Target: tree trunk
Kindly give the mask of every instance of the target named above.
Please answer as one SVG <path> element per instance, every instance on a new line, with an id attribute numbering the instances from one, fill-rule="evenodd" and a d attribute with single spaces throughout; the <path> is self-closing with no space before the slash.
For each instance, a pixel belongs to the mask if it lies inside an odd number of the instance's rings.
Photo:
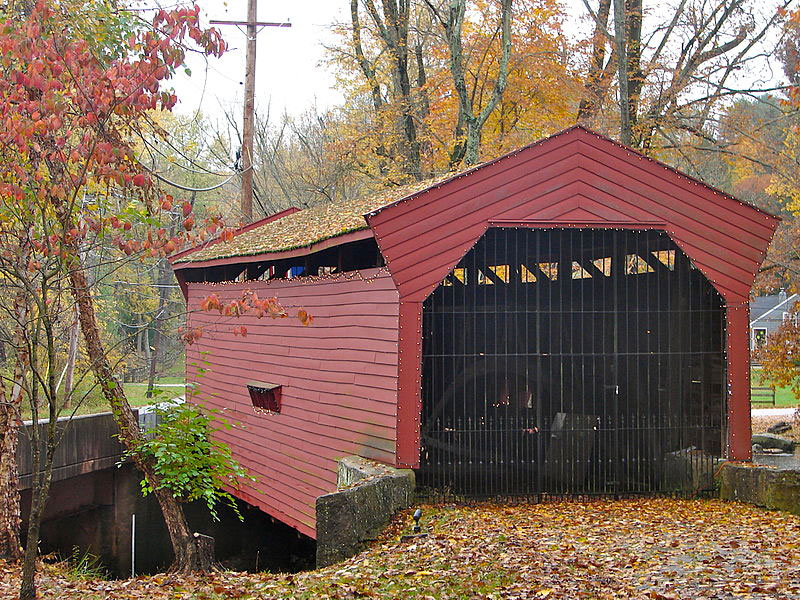
<path id="1" fill-rule="evenodd" d="M 606 63 L 607 28 L 611 5 L 611 0 L 600 0 L 597 12 L 595 16 L 596 20 L 593 38 L 593 46 L 590 70 L 586 79 L 583 96 L 580 102 L 577 117 L 578 123 L 590 123 L 597 115 L 601 109 L 610 84 L 616 52 L 612 52 Z"/>
<path id="2" fill-rule="evenodd" d="M 18 435 L 17 428 L 18 421 L 17 412 L 4 396 L 0 405 L 0 558 L 16 560 L 21 558 L 19 533 L 20 521 L 20 509 L 18 487 L 17 456 Z"/>
<path id="3" fill-rule="evenodd" d="M 489 100 L 476 116 L 472 95 L 468 92 L 466 80 L 467 69 L 461 37 L 466 11 L 466 0 L 449 0 L 447 17 L 442 16 L 431 0 L 425 0 L 426 4 L 442 25 L 448 43 L 449 55 L 449 64 L 454 86 L 459 102 L 459 114 L 455 132 L 455 146 L 451 156 L 451 167 L 457 166 L 455 161 L 463 156 L 463 162 L 467 165 L 477 164 L 479 159 L 482 130 L 488 118 L 502 99 L 506 87 L 512 42 L 511 37 L 511 18 L 513 0 L 501 0 L 501 43 L 502 53 L 499 64 L 498 75 Z M 461 134 L 466 124 L 466 136 L 462 141 Z"/>
<path id="4" fill-rule="evenodd" d="M 409 2 L 393 0 L 382 0 L 383 19 L 373 0 L 366 0 L 365 6 L 377 28 L 377 32 L 391 57 L 391 74 L 393 85 L 393 97 L 400 104 L 401 112 L 398 116 L 397 129 L 401 136 L 399 151 L 404 161 L 403 171 L 417 180 L 422 180 L 420 149 L 416 121 L 417 117 L 417 108 L 413 100 L 409 63 L 408 45 L 410 6 Z M 359 63 L 373 90 L 373 99 L 376 90 L 380 90 L 375 77 L 375 66 L 369 64 L 365 57 L 361 44 L 360 25 L 358 14 L 358 0 L 351 0 L 351 17 L 353 25 L 353 41 Z M 378 107 L 374 99 L 376 107 L 376 117 Z"/>
<path id="5" fill-rule="evenodd" d="M 473 165 L 479 163 L 479 154 L 482 137 L 482 127 L 478 124 L 476 119 L 469 119 L 467 122 L 467 132 L 465 141 L 464 162 L 467 165 Z"/>
<path id="6" fill-rule="evenodd" d="M 161 354 L 161 346 L 163 341 L 162 328 L 162 317 L 163 313 L 166 309 L 169 291 L 168 285 L 170 280 L 170 270 L 167 262 L 164 258 L 161 263 L 157 280 L 158 285 L 159 301 L 156 314 L 154 321 L 155 327 L 153 339 L 153 343 L 152 354 L 150 358 L 146 397 L 150 399 L 153 395 L 158 362 Z"/>
<path id="7" fill-rule="evenodd" d="M 628 32 L 626 14 L 625 0 L 614 0 L 615 44 L 617 53 L 620 121 L 620 139 L 623 144 L 630 146 L 632 139 L 630 116 L 629 69 L 627 53 Z"/>
<path id="8" fill-rule="evenodd" d="M 52 476 L 52 453 L 48 452 L 45 458 L 45 465 L 43 470 L 39 468 L 41 463 L 41 456 L 34 458 L 34 468 L 33 477 L 37 484 L 32 487 L 31 507 L 28 520 L 27 537 L 23 561 L 23 566 L 20 590 L 20 600 L 34 600 L 36 596 L 35 574 L 41 521 L 48 497 Z M 39 453 L 40 438 L 37 434 L 31 445 L 35 453 Z M 39 429 L 36 424 L 33 429 Z M 49 422 L 46 428 L 50 429 Z"/>
<path id="9" fill-rule="evenodd" d="M 197 543 L 189 528 L 181 503 L 167 490 L 160 487 L 159 479 L 151 463 L 135 453 L 135 449 L 142 436 L 137 419 L 128 402 L 121 385 L 114 375 L 99 333 L 93 299 L 88 287 L 85 270 L 79 257 L 74 256 L 74 262 L 69 274 L 71 291 L 78 306 L 80 323 L 91 367 L 105 397 L 109 403 L 120 433 L 120 439 L 133 454 L 133 460 L 155 492 L 169 533 L 175 557 L 174 570 L 181 572 L 208 570 L 213 566 L 213 558 L 208 551 L 208 546 Z"/>
<path id="10" fill-rule="evenodd" d="M 152 356 L 152 347 L 150 341 L 150 331 L 149 327 L 144 327 L 140 330 L 142 345 L 142 349 L 145 355 L 145 364 L 148 365 L 150 364 Z"/>
<path id="11" fill-rule="evenodd" d="M 23 324 L 28 313 L 26 298 L 21 294 L 15 303 L 16 323 L 14 327 L 16 344 L 13 380 L 14 384 L 9 394 L 3 379 L 0 379 L 0 558 L 19 560 L 22 556 L 19 533 L 21 522 L 17 462 L 19 411 L 23 395 L 23 378 L 28 366 L 28 354 L 20 328 Z"/>
<path id="12" fill-rule="evenodd" d="M 36 560 L 38 553 L 41 522 L 48 499 L 52 478 L 52 471 L 55 453 L 60 437 L 58 429 L 55 384 L 51 369 L 48 365 L 48 383 L 49 393 L 45 395 L 47 399 L 49 417 L 46 423 L 39 424 L 39 394 L 35 387 L 30 394 L 33 422 L 31 429 L 30 445 L 32 453 L 32 484 L 31 506 L 29 516 L 20 590 L 20 600 L 34 600 L 36 596 L 35 576 L 36 572 Z M 50 365 L 55 359 L 55 347 L 51 338 L 48 345 Z M 43 431 L 46 443 L 43 457 L 41 448 Z M 32 351 L 32 363 L 36 365 L 36 353 Z"/>
<path id="13" fill-rule="evenodd" d="M 214 548 L 213 544 L 204 543 L 208 536 L 202 536 L 191 532 L 185 517 L 182 504 L 174 498 L 168 490 L 156 488 L 154 492 L 161 508 L 170 537 L 175 557 L 173 568 L 177 572 L 209 571 L 213 566 L 214 558 L 213 554 Z"/>
<path id="14" fill-rule="evenodd" d="M 77 360 L 78 350 L 78 339 L 80 334 L 79 317 L 77 311 L 77 304 L 74 308 L 75 313 L 73 318 L 74 320 L 70 328 L 70 332 L 67 362 L 64 373 L 64 397 L 63 409 L 70 409 L 72 402 L 72 397 L 74 373 Z"/>
<path id="15" fill-rule="evenodd" d="M 20 600 L 32 600 L 36 598 L 35 574 L 41 522 L 49 495 L 55 451 L 61 438 L 58 420 L 58 398 L 55 371 L 57 358 L 56 339 L 53 320 L 58 317 L 45 311 L 32 311 L 36 324 L 21 331 L 21 336 L 25 341 L 26 362 L 32 372 L 31 383 L 28 387 L 28 397 L 31 409 L 32 423 L 30 439 L 33 484 L 20 590 Z M 49 306 L 52 278 L 43 274 L 37 284 L 42 295 L 35 301 L 38 306 Z M 46 402 L 48 417 L 46 423 L 39 424 L 43 397 Z M 44 359 L 39 358 L 40 353 L 44 353 Z M 45 443 L 43 455 L 42 446 L 43 439 Z"/>
<path id="16" fill-rule="evenodd" d="M 641 67 L 642 0 L 626 0 L 625 4 L 627 24 L 627 51 L 628 103 L 627 108 L 632 137 L 637 128 L 640 96 L 644 78 Z"/>

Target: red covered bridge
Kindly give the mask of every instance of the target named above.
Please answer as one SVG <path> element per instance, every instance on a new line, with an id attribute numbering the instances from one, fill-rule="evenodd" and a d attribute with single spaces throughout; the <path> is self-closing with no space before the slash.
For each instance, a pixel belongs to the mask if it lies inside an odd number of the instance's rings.
<path id="1" fill-rule="evenodd" d="M 458 495 L 664 492 L 704 485 L 696 472 L 711 469 L 718 458 L 750 459 L 748 295 L 778 220 L 773 216 L 581 127 L 575 127 L 458 175 L 401 188 L 365 200 L 283 212 L 242 229 L 231 242 L 214 244 L 174 256 L 173 265 L 192 311 L 211 291 L 230 301 L 248 289 L 312 313 L 315 323 L 306 328 L 294 319 L 219 322 L 219 316 L 197 311 L 190 318 L 205 334 L 187 352 L 188 378 L 197 378 L 193 364 L 202 364 L 201 399 L 245 425 L 224 434 L 236 457 L 259 478 L 236 494 L 308 535 L 315 536 L 315 498 L 336 489 L 337 460 L 351 454 L 417 470 L 419 484 Z M 247 337 L 233 336 L 234 325 L 247 325 Z"/>

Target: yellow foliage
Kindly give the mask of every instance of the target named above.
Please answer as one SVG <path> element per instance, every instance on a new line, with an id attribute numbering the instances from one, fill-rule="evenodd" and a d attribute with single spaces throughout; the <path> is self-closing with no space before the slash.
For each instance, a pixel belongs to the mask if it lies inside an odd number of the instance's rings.
<path id="1" fill-rule="evenodd" d="M 773 175 L 771 183 L 767 189 L 770 194 L 778 195 L 786 198 L 786 208 L 790 211 L 797 215 L 800 214 L 800 175 L 797 173 L 796 168 L 781 169 L 781 171 Z M 791 128 L 787 133 L 784 145 L 784 162 L 796 165 L 798 160 L 800 160 L 800 134 L 795 128 Z"/>
<path id="2" fill-rule="evenodd" d="M 374 66 L 383 104 L 379 112 L 374 111 L 372 83 L 365 77 L 354 55 L 350 26 L 339 29 L 339 45 L 332 50 L 331 61 L 337 69 L 338 80 L 346 96 L 341 135 L 331 150 L 351 155 L 361 171 L 384 183 L 401 184 L 410 179 L 403 156 L 402 118 L 407 102 L 412 106 L 420 148 L 422 177 L 452 170 L 450 154 L 457 142 L 458 102 L 449 65 L 449 50 L 438 23 L 433 22 L 427 9 L 418 4 L 410 19 L 414 24 L 409 35 L 409 74 L 414 83 L 410 98 L 397 97 L 391 69 L 393 57 L 387 52 L 373 22 L 361 15 L 361 37 L 364 53 Z M 570 63 L 571 48 L 561 30 L 562 8 L 555 0 L 522 0 L 514 3 L 512 22 L 512 45 L 507 86 L 502 100 L 486 122 L 482 133 L 481 160 L 491 159 L 572 124 L 581 88 L 579 80 Z M 462 31 L 467 82 L 476 114 L 489 102 L 497 78 L 502 50 L 499 29 L 499 4 L 493 0 L 471 2 Z M 419 45 L 424 65 L 424 85 L 413 51 Z"/>

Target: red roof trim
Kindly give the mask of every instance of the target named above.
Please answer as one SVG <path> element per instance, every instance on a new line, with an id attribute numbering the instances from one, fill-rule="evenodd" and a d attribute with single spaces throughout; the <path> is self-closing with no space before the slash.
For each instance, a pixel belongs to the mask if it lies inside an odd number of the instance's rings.
<path id="1" fill-rule="evenodd" d="M 370 229 L 361 229 L 321 241 L 310 246 L 283 251 L 262 253 L 254 255 L 228 257 L 203 261 L 183 262 L 171 265 L 174 271 L 185 269 L 196 268 L 203 268 L 236 264 L 246 264 L 304 256 L 332 247 L 371 238 L 375 235 Z"/>
<path id="2" fill-rule="evenodd" d="M 489 227 L 540 228 L 552 229 L 561 228 L 613 229 L 662 229 L 666 230 L 666 223 L 659 221 L 604 221 L 600 220 L 594 221 L 577 221 L 563 222 L 557 219 L 553 220 L 489 220 Z"/>
<path id="3" fill-rule="evenodd" d="M 276 221 L 299 211 L 300 209 L 296 207 L 289 208 L 239 228 L 234 231 L 234 236 L 236 236 L 271 222 Z M 171 263 L 192 253 L 216 244 L 222 242 L 221 238 L 216 238 L 206 243 L 204 243 L 171 255 L 168 259 Z M 204 264 L 201 260 L 195 264 Z"/>
<path id="4" fill-rule="evenodd" d="M 235 231 L 235 235 L 238 235 L 279 219 L 290 215 L 300 211 L 301 209 L 297 207 L 289 207 L 289 208 L 244 226 L 243 226 Z"/>

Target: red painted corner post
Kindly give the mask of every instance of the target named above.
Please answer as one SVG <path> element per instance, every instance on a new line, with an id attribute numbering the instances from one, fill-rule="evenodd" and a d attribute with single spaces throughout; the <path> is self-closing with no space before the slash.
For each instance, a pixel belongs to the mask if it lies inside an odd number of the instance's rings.
<path id="1" fill-rule="evenodd" d="M 750 371 L 749 324 L 749 304 L 745 299 L 743 302 L 729 303 L 726 311 L 727 331 L 728 383 L 728 460 L 750 461 L 752 457 L 750 400 Z"/>
<path id="2" fill-rule="evenodd" d="M 186 281 L 186 276 L 182 271 L 178 270 L 173 270 L 174 274 L 178 283 L 185 300 L 188 302 L 188 285 Z"/>
<path id="3" fill-rule="evenodd" d="M 420 439 L 422 342 L 422 302 L 400 301 L 399 312 L 399 354 L 398 377 L 397 430 L 397 444 L 396 461 L 398 467 L 413 468 L 419 467 Z"/>

